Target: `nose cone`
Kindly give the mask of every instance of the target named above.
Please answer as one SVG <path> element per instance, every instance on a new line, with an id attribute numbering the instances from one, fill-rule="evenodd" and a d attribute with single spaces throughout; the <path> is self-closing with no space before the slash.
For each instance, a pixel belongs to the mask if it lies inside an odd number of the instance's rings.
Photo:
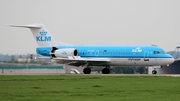
<path id="1" fill-rule="evenodd" d="M 171 64 L 176 60 L 172 57 L 169 62 L 171 63 L 169 64 Z"/>
<path id="2" fill-rule="evenodd" d="M 168 54 L 169 59 L 168 60 L 168 64 L 172 64 L 175 60 L 172 56 Z"/>

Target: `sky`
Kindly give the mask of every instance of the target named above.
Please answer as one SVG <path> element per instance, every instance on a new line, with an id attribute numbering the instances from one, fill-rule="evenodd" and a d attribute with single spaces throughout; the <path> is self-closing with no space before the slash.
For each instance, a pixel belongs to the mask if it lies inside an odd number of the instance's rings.
<path id="1" fill-rule="evenodd" d="M 157 45 L 162 48 L 166 51 L 173 51 L 176 47 L 180 45 L 180 0 L 0 0 L 0 53 L 7 54 L 19 54 L 36 53 L 37 44 L 30 30 L 25 28 L 16 28 L 8 27 L 7 24 L 18 24 L 23 25 L 35 23 L 40 23 L 44 24 L 52 35 L 57 41 L 64 42 L 69 44 L 78 45 L 153 45 Z"/>

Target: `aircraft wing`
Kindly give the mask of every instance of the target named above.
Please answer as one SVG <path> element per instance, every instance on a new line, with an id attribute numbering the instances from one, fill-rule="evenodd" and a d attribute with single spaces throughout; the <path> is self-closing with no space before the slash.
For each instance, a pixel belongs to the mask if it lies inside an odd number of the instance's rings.
<path id="1" fill-rule="evenodd" d="M 53 60 L 59 60 L 72 61 L 79 61 L 92 62 L 109 62 L 110 60 L 106 58 L 83 58 L 79 56 L 68 56 L 68 58 L 53 58 Z"/>
<path id="2" fill-rule="evenodd" d="M 95 64 L 99 63 L 97 64 L 106 63 L 110 62 L 110 59 L 106 58 L 83 58 L 79 56 L 68 56 L 68 58 L 53 58 L 53 60 L 58 61 L 56 62 L 60 61 L 64 63 L 67 63 L 69 65 L 78 66 L 83 65 L 87 63 L 94 64 L 95 62 Z"/>

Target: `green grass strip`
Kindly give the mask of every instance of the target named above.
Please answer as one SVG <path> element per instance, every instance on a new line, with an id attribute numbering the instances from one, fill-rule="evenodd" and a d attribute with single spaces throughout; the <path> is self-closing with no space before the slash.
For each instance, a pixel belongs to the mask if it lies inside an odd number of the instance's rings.
<path id="1" fill-rule="evenodd" d="M 93 75 L 0 75 L 0 101 L 179 101 L 180 97 L 180 78 L 178 77 L 151 76 L 113 76 Z"/>

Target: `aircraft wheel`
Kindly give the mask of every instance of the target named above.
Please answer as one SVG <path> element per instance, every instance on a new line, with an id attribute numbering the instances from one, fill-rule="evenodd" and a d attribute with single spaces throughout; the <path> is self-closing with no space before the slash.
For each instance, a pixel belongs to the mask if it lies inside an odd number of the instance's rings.
<path id="1" fill-rule="evenodd" d="M 103 74 L 109 74 L 110 72 L 109 68 L 103 68 L 102 73 Z"/>
<path id="2" fill-rule="evenodd" d="M 84 68 L 83 71 L 84 74 L 90 74 L 91 73 L 91 69 L 89 68 Z"/>
<path id="3" fill-rule="evenodd" d="M 157 72 L 158 71 L 154 70 L 153 69 L 152 74 L 157 74 Z"/>

